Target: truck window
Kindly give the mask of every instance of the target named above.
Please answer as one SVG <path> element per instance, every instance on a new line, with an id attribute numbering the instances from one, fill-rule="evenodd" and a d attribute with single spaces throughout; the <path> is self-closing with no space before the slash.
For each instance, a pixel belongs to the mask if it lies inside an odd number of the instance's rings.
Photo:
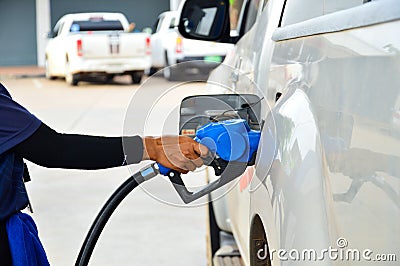
<path id="1" fill-rule="evenodd" d="M 243 23 L 242 34 L 244 34 L 249 31 L 254 24 L 256 20 L 260 2 L 260 0 L 251 0 L 246 3 L 245 11 L 243 18 Z"/>
<path id="2" fill-rule="evenodd" d="M 118 20 L 110 20 L 94 19 L 92 20 L 81 20 L 73 21 L 73 22 L 70 28 L 70 32 L 74 32 L 93 31 L 113 31 L 117 30 L 123 31 L 124 29 L 120 21 Z"/>
<path id="3" fill-rule="evenodd" d="M 240 35 L 242 35 L 249 31 L 254 24 L 256 20 L 260 4 L 263 0 L 230 0 L 230 23 L 231 29 L 239 33 L 240 31 Z M 268 0 L 265 0 L 264 3 L 268 2 Z"/>
<path id="4" fill-rule="evenodd" d="M 60 33 L 64 25 L 64 21 L 59 21 L 61 22 L 58 22 L 55 26 L 52 31 L 52 36 L 53 38 L 58 36 Z"/>
<path id="5" fill-rule="evenodd" d="M 233 30 L 238 30 L 239 19 L 241 12 L 241 11 L 243 4 L 243 0 L 230 0 L 230 11 L 229 9 L 230 17 L 230 29 Z"/>
<path id="6" fill-rule="evenodd" d="M 64 20 L 62 23 L 60 23 L 59 29 L 57 33 L 58 36 L 63 30 L 65 24 Z"/>
<path id="7" fill-rule="evenodd" d="M 173 17 L 170 22 L 169 29 L 174 29 L 175 27 L 175 23 L 176 19 L 177 18 Z"/>
<path id="8" fill-rule="evenodd" d="M 284 12 L 282 21 L 281 26 L 285 26 L 297 23 L 317 17 L 342 10 L 351 8 L 360 5 L 364 3 L 369 2 L 369 0 L 301 0 L 303 1 L 295 0 L 287 0 Z"/>
<path id="9" fill-rule="evenodd" d="M 155 32 L 159 32 L 163 23 L 163 22 L 165 18 L 164 15 L 163 17 L 159 17 L 159 18 L 156 23 L 155 26 L 156 26 L 155 31 Z"/>
<path id="10" fill-rule="evenodd" d="M 152 33 L 155 33 L 157 29 L 160 19 L 161 18 L 157 18 L 157 19 L 153 24 L 151 28 L 152 28 Z"/>

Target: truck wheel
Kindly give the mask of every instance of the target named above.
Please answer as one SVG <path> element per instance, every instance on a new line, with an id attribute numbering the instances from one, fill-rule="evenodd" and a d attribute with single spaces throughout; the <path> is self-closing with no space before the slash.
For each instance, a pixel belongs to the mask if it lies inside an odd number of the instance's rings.
<path id="1" fill-rule="evenodd" d="M 141 81 L 144 73 L 140 71 L 136 71 L 138 72 L 133 72 L 131 75 L 132 83 L 135 84 L 140 84 Z"/>
<path id="2" fill-rule="evenodd" d="M 179 81 L 181 77 L 179 76 L 181 75 L 180 70 L 178 65 L 173 65 L 171 66 L 168 60 L 168 55 L 166 51 L 165 52 L 165 66 L 163 70 L 163 77 L 169 81 Z"/>
<path id="3" fill-rule="evenodd" d="M 148 76 L 151 76 L 155 74 L 156 72 L 157 74 L 158 68 L 152 67 L 151 67 L 148 72 Z"/>
<path id="4" fill-rule="evenodd" d="M 79 81 L 78 74 L 75 74 L 67 73 L 66 77 L 66 81 L 69 85 L 73 86 L 77 86 Z"/>
<path id="5" fill-rule="evenodd" d="M 115 76 L 116 75 L 111 74 L 107 74 L 105 77 L 105 82 L 107 83 L 111 83 L 113 80 Z"/>
<path id="6" fill-rule="evenodd" d="M 67 60 L 65 68 L 66 70 L 65 79 L 68 84 L 72 86 L 77 86 L 79 81 L 79 74 L 72 74 L 69 69 L 69 63 Z"/>
<path id="7" fill-rule="evenodd" d="M 54 80 L 56 77 L 51 75 L 51 73 L 49 63 L 47 56 L 46 55 L 45 64 L 45 77 L 50 80 Z"/>

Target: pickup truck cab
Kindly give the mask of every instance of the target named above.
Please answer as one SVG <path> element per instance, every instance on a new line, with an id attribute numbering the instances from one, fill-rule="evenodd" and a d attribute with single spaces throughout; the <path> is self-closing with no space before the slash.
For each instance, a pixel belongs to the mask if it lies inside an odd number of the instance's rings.
<path id="1" fill-rule="evenodd" d="M 150 36 L 145 33 L 129 33 L 129 24 L 125 16 L 119 13 L 78 13 L 76 14 L 68 14 L 62 17 L 56 24 L 53 30 L 49 35 L 50 38 L 45 52 L 46 60 L 46 77 L 51 79 L 57 77 L 64 77 L 69 84 L 73 85 L 77 85 L 79 81 L 89 76 L 103 76 L 110 80 L 116 75 L 131 75 L 133 83 L 140 83 L 142 77 L 145 69 L 149 68 L 151 63 L 150 48 Z"/>
<path id="2" fill-rule="evenodd" d="M 210 84 L 220 83 L 236 93 L 258 94 L 264 101 L 263 126 L 255 167 L 250 167 L 226 196 L 210 203 L 211 253 L 214 257 L 214 265 L 232 265 L 240 252 L 242 265 L 378 265 L 395 265 L 400 258 L 400 137 L 397 122 L 400 93 L 400 4 L 395 0 L 364 1 L 360 0 L 234 0 L 188 0 L 182 4 L 179 22 L 180 33 L 187 38 L 235 43 L 234 50 L 224 63 L 213 71 L 209 78 Z M 231 235 L 234 242 L 225 241 Z M 216 199 L 217 193 L 212 193 L 211 198 Z M 236 246 L 227 249 L 224 245 Z M 237 27 L 233 35 L 232 26 Z"/>
<path id="3" fill-rule="evenodd" d="M 184 75 L 203 74 L 207 74 L 219 64 L 222 62 L 228 52 L 233 48 L 233 44 L 228 44 L 195 40 L 183 38 L 177 31 L 175 27 L 176 19 L 178 15 L 178 11 L 168 11 L 159 15 L 154 27 L 154 32 L 151 36 L 151 44 L 152 66 L 151 72 L 153 73 L 160 69 L 165 68 L 163 72 L 165 78 L 169 80 L 174 80 L 181 79 Z M 175 64 L 186 62 L 183 68 Z"/>

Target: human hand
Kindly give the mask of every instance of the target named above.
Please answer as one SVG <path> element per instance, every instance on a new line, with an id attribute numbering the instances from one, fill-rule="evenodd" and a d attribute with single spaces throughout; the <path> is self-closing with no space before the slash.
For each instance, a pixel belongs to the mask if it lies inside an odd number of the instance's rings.
<path id="1" fill-rule="evenodd" d="M 153 160 L 168 168 L 178 171 L 182 173 L 186 173 L 189 171 L 193 171 L 198 167 L 203 166 L 203 161 L 201 157 L 206 157 L 209 151 L 207 147 L 198 143 L 189 137 L 185 136 L 165 136 L 161 137 L 143 137 L 143 142 L 144 146 L 143 161 L 148 159 Z"/>

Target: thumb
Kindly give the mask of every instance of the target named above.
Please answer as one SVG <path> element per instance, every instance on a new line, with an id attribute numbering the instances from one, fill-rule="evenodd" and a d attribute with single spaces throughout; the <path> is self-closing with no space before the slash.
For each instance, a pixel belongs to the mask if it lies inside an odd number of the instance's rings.
<path id="1" fill-rule="evenodd" d="M 207 157 L 208 153 L 209 155 L 209 150 L 206 146 L 199 143 L 193 143 L 193 148 L 196 153 L 201 157 Z"/>

